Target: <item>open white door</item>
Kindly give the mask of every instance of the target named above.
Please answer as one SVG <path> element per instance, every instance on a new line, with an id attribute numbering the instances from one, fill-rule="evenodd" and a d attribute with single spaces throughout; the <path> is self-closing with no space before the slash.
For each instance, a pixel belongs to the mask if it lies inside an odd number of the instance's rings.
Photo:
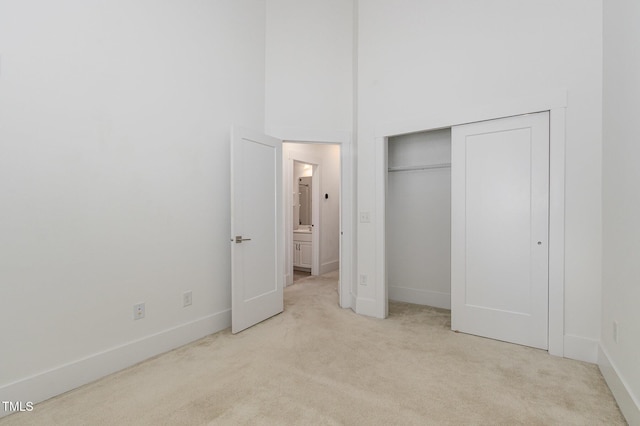
<path id="1" fill-rule="evenodd" d="M 284 262 L 282 192 L 282 141 L 244 128 L 234 127 L 231 133 L 231 233 L 232 285 L 232 333 L 237 333 L 283 311 L 283 280 Z"/>
<path id="2" fill-rule="evenodd" d="M 544 349 L 548 348 L 548 241 L 549 201 L 549 114 L 544 112 L 452 127 L 452 190 L 451 279 L 452 329 L 472 334 Z"/>

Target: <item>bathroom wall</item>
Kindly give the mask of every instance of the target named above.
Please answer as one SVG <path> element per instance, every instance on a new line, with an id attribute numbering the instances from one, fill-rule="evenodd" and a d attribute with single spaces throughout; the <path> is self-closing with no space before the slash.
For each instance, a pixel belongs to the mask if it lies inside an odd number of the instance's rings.
<path id="1" fill-rule="evenodd" d="M 388 144 L 388 187 L 386 229 L 388 299 L 451 309 L 451 170 L 450 166 L 451 160 L 451 129 L 410 134 L 390 138 Z M 437 166 L 420 170 L 393 170 L 399 168 L 410 168 L 422 166 Z"/>

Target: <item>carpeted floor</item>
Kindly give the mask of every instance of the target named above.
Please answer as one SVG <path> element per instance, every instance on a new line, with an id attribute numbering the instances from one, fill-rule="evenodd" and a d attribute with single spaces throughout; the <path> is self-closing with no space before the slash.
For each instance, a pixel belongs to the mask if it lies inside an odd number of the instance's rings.
<path id="1" fill-rule="evenodd" d="M 395 425 L 456 424 L 517 425 L 616 425 L 625 423 L 597 367 L 591 364 L 553 357 L 544 351 L 451 332 L 449 311 L 402 303 L 391 303 L 389 319 L 379 320 L 360 316 L 337 306 L 337 273 L 306 278 L 285 289 L 285 312 L 234 336 L 227 330 L 208 337 L 37 405 L 33 412 L 21 413 L 0 419 L 0 425 L 250 425 L 254 424 Z"/>
<path id="2" fill-rule="evenodd" d="M 293 281 L 294 283 L 302 279 L 307 278 L 311 276 L 311 273 L 309 272 L 301 271 L 297 270 L 293 270 Z"/>

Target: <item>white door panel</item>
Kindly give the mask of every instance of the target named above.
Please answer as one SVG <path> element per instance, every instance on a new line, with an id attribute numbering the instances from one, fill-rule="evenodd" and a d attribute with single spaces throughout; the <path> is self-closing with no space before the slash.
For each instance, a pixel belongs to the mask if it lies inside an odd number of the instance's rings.
<path id="1" fill-rule="evenodd" d="M 548 113 L 539 113 L 453 127 L 452 132 L 452 329 L 482 336 L 547 349 L 548 299 L 548 207 L 549 140 Z"/>
<path id="2" fill-rule="evenodd" d="M 281 312 L 283 308 L 283 221 L 281 192 L 282 184 L 282 150 L 281 141 L 246 129 L 235 127 L 232 132 L 231 143 L 231 226 L 232 286 L 232 332 L 236 333 Z"/>

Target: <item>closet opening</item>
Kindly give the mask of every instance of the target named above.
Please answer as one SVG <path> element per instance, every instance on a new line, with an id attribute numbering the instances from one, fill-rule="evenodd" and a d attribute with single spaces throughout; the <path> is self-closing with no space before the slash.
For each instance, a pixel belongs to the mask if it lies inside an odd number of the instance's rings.
<path id="1" fill-rule="evenodd" d="M 451 127 L 435 130 L 388 137 L 388 155 L 386 213 L 386 241 L 388 300 L 411 303 L 447 309 L 451 309 Z"/>
<path id="2" fill-rule="evenodd" d="M 443 288 L 428 287 L 425 280 L 397 279 L 405 273 L 400 266 L 418 245 L 413 242 L 421 236 L 412 231 L 423 226 L 414 210 L 395 207 L 399 185 L 407 199 L 412 196 L 406 192 L 414 185 L 403 186 L 401 173 L 417 173 L 410 168 L 435 164 L 398 163 L 395 143 L 444 130 L 451 132 L 451 214 L 450 299 L 453 329 L 465 332 L 462 326 L 455 326 L 456 306 L 517 315 L 526 310 L 532 313 L 520 314 L 521 320 L 536 318 L 536 340 L 544 339 L 544 344 L 519 342 L 508 337 L 487 337 L 535 347 L 547 346 L 550 354 L 565 357 L 564 312 L 565 151 L 566 91 L 557 91 L 530 98 L 510 99 L 460 107 L 444 113 L 436 119 L 427 117 L 380 124 L 376 136 L 375 177 L 378 190 L 373 214 L 380 219 L 374 226 L 375 244 L 375 275 L 381 279 L 375 283 L 375 292 L 367 292 L 362 304 L 356 306 L 356 312 L 383 318 L 389 314 L 389 299 L 395 300 L 412 295 L 414 303 L 422 303 L 419 298 L 430 299 L 428 303 L 435 306 Z M 502 294 L 498 286 L 491 284 L 499 281 L 508 285 L 512 275 L 526 276 L 527 270 L 532 271 L 530 282 L 535 290 L 536 297 L 527 298 L 527 293 L 510 290 Z M 518 329 L 510 319 L 493 322 L 492 329 Z M 504 212 L 521 212 L 512 222 L 504 223 Z M 408 267 L 415 278 L 424 269 L 414 264 Z M 522 262 L 512 263 L 513 253 L 520 253 Z M 397 215 L 409 215 L 408 223 L 400 223 Z M 518 232 L 512 232 L 517 221 L 524 218 Z M 538 319 L 544 320 L 545 326 L 541 328 Z M 512 310 L 505 302 L 518 306 Z M 472 321 L 486 325 L 491 321 Z M 393 251 L 401 245 L 405 251 Z M 527 333 L 515 332 L 518 337 Z M 402 171 L 392 171 L 400 166 Z M 470 252 L 473 258 L 464 255 Z"/>
<path id="3" fill-rule="evenodd" d="M 551 290 L 555 236 L 553 231 L 554 213 L 553 197 L 555 185 L 549 181 L 554 171 L 549 158 L 553 147 L 549 110 L 457 125 L 444 129 L 387 137 L 385 149 L 386 196 L 385 201 L 386 279 L 388 300 L 431 306 L 451 310 L 451 330 L 546 350 L 550 347 L 550 323 L 553 319 Z"/>

